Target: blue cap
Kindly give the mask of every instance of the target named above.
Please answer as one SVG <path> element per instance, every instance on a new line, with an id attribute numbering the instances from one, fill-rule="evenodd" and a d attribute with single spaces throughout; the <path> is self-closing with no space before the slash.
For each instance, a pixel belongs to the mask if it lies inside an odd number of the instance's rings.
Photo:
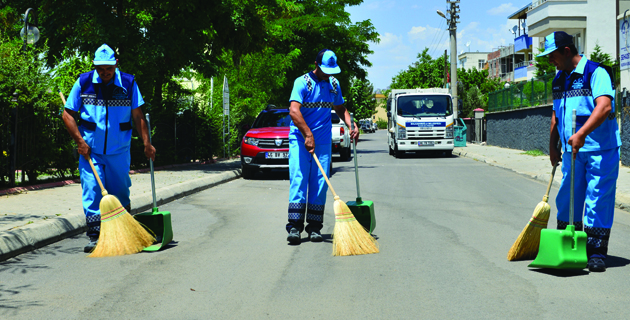
<path id="1" fill-rule="evenodd" d="M 337 58 L 334 52 L 328 49 L 324 49 L 319 52 L 316 61 L 317 64 L 320 68 L 325 74 L 337 74 L 341 71 L 337 63 Z"/>
<path id="2" fill-rule="evenodd" d="M 115 53 L 108 45 L 104 44 L 98 48 L 95 53 L 95 57 L 93 63 L 95 65 L 115 65 L 116 63 Z"/>
<path id="3" fill-rule="evenodd" d="M 545 51 L 536 57 L 542 57 L 547 55 L 556 50 L 573 44 L 573 37 L 562 31 L 556 31 L 545 37 Z"/>

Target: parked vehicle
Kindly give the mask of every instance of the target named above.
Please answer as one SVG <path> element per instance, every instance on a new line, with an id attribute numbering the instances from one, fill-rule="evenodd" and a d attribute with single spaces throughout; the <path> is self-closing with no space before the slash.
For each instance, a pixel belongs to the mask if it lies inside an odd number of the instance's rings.
<path id="1" fill-rule="evenodd" d="M 373 128 L 371 124 L 371 120 L 367 119 L 362 119 L 364 120 L 360 120 L 360 127 L 363 132 L 368 133 L 374 132 Z"/>
<path id="2" fill-rule="evenodd" d="M 332 153 L 339 153 L 342 161 L 346 161 L 350 158 L 351 154 L 350 132 L 349 128 L 345 125 L 344 121 L 340 119 L 334 110 L 331 111 L 332 131 Z"/>
<path id="3" fill-rule="evenodd" d="M 289 153 L 289 137 L 290 125 L 292 120 L 289 114 L 289 109 L 285 107 L 277 107 L 273 105 L 268 105 L 264 110 L 260 112 L 252 125 L 245 134 L 241 143 L 241 161 L 242 177 L 246 179 L 252 179 L 259 170 L 288 169 L 289 165 L 288 157 Z M 330 171 L 332 176 L 332 160 L 330 163 Z"/>
<path id="4" fill-rule="evenodd" d="M 378 130 L 378 126 L 376 122 L 372 122 L 373 132 L 376 132 Z"/>
<path id="5" fill-rule="evenodd" d="M 242 177 L 246 179 L 251 179 L 259 169 L 288 168 L 289 139 L 288 138 L 291 119 L 288 108 L 278 108 L 272 105 L 268 105 L 257 117 L 251 127 L 245 135 L 241 143 L 241 157 Z"/>
<path id="6" fill-rule="evenodd" d="M 452 98 L 447 89 L 437 88 L 429 89 L 392 89 L 387 100 L 388 134 L 389 154 L 398 157 L 408 151 L 416 152 L 433 150 L 446 152 L 447 157 L 451 155 L 454 148 L 454 121 L 452 103 Z"/>

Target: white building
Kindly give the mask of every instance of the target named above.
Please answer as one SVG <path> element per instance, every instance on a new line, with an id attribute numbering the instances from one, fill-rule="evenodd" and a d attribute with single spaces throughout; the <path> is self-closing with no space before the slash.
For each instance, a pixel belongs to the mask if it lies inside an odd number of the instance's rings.
<path id="1" fill-rule="evenodd" d="M 601 47 L 603 52 L 610 54 L 614 61 L 617 56 L 617 28 L 614 22 L 617 15 L 617 8 L 618 0 L 533 0 L 527 14 L 527 25 L 530 37 L 538 37 L 533 46 L 544 48 L 544 37 L 555 31 L 563 31 L 573 36 L 578 52 L 588 57 L 593 51 L 597 43 Z"/>
<path id="2" fill-rule="evenodd" d="M 458 55 L 458 68 L 463 68 L 467 70 L 472 70 L 470 69 L 475 68 L 478 70 L 483 70 L 486 64 L 486 60 L 489 52 L 480 52 L 465 52 Z"/>

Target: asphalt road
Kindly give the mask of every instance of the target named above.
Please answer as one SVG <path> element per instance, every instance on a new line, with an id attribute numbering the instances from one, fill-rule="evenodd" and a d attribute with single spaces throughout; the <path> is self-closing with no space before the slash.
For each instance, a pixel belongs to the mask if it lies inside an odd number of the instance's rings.
<path id="1" fill-rule="evenodd" d="M 332 198 L 329 191 L 323 243 L 311 243 L 306 240 L 299 246 L 287 245 L 285 229 L 288 193 L 288 175 L 285 171 L 260 174 L 253 180 L 239 179 L 178 200 L 159 208 L 171 212 L 176 243 L 164 251 L 101 259 L 87 258 L 82 249 L 88 240 L 83 236 L 67 239 L 0 264 L 0 319 L 279 319 L 294 318 L 317 319 L 617 319 L 626 318 L 629 310 L 630 217 L 626 211 L 617 211 L 611 239 L 609 270 L 598 274 L 581 271 L 544 271 L 528 269 L 528 261 L 510 262 L 506 260 L 507 251 L 529 219 L 535 206 L 542 199 L 546 185 L 509 171 L 465 158 L 430 155 L 411 155 L 396 160 L 387 153 L 385 130 L 365 135 L 358 147 L 362 198 L 374 201 L 377 220 L 376 233 L 382 250 L 379 254 L 349 257 L 332 257 L 330 235 L 333 228 Z M 343 201 L 356 198 L 353 162 L 335 161 L 331 182 Z M 552 189 L 550 202 L 554 213 L 556 189 Z M 557 224 L 552 216 L 549 227 Z"/>

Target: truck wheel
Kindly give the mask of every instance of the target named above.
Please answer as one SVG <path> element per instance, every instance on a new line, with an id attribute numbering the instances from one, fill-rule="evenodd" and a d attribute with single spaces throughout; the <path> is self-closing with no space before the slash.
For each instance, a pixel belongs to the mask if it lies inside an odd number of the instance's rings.
<path id="1" fill-rule="evenodd" d="M 342 161 L 348 161 L 351 155 L 350 148 L 342 148 L 344 149 L 340 150 L 340 156 Z"/>
<path id="2" fill-rule="evenodd" d="M 404 152 L 399 151 L 397 146 L 396 144 L 394 151 L 394 156 L 397 158 L 401 158 L 404 153 Z"/>
<path id="3" fill-rule="evenodd" d="M 333 171 L 332 172 L 333 167 L 332 158 L 329 165 L 329 178 L 332 177 Z"/>
<path id="4" fill-rule="evenodd" d="M 243 165 L 241 169 L 242 171 L 242 177 L 245 179 L 252 179 L 257 171 L 255 168 L 251 168 L 244 166 Z"/>

